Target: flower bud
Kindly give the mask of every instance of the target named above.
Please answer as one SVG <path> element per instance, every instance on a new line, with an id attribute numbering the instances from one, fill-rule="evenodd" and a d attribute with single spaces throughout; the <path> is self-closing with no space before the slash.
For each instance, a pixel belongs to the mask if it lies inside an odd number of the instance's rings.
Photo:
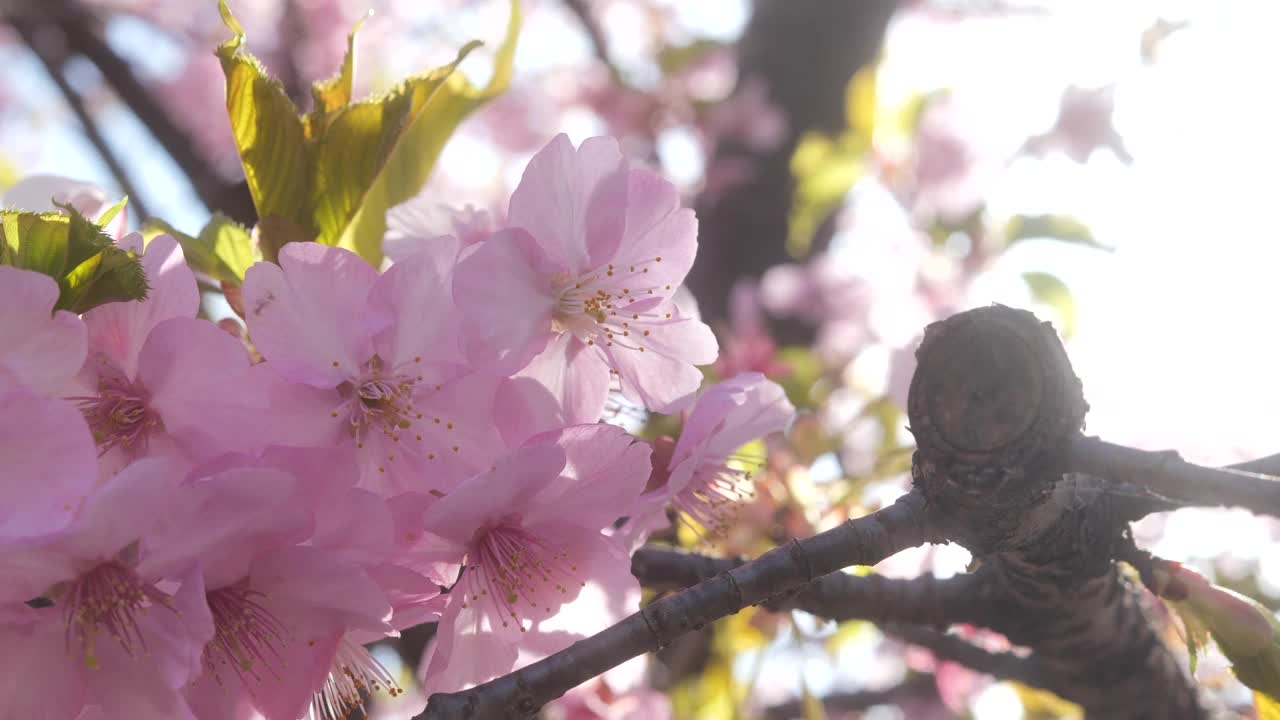
<path id="1" fill-rule="evenodd" d="M 1280 624 L 1270 610 L 1253 599 L 1210 583 L 1207 579 L 1177 563 L 1167 563 L 1154 570 L 1158 593 L 1173 604 L 1181 614 L 1190 616 L 1204 625 L 1229 660 L 1236 675 L 1246 686 L 1273 696 L 1280 696 Z"/>

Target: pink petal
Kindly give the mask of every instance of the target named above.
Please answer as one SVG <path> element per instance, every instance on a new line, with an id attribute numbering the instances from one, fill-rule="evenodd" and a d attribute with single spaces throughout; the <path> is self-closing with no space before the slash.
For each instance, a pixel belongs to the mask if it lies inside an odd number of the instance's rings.
<path id="1" fill-rule="evenodd" d="M 0 717 L 39 720 L 60 720 L 76 717 L 84 705 L 85 698 L 83 665 L 68 658 L 66 647 L 65 622 L 59 609 L 51 607 L 31 611 L 29 620 L 19 624 L 0 624 L 0 672 Z"/>
<path id="2" fill-rule="evenodd" d="M 203 564 L 207 584 L 214 589 L 245 577 L 252 559 L 270 545 L 295 543 L 310 535 L 312 528 L 310 511 L 297 503 L 298 483 L 292 475 L 275 469 L 247 467 L 226 470 L 206 478 L 186 481 L 178 498 L 179 506 L 169 513 L 164 529 L 153 536 L 147 553 L 138 566 L 139 573 L 151 577 L 166 576 L 183 570 L 196 562 Z"/>
<path id="3" fill-rule="evenodd" d="M 451 288 L 453 270 L 460 245 L 454 238 L 446 236 L 435 239 L 421 250 L 400 260 L 379 277 L 372 290 L 369 300 L 372 311 L 385 314 L 390 324 L 374 341 L 379 356 L 391 366 L 412 363 L 417 359 L 431 365 L 465 363 L 458 341 L 459 315 L 454 306 Z"/>
<path id="4" fill-rule="evenodd" d="M 340 555 L 345 558 L 363 563 L 377 564 L 391 552 L 393 541 L 394 521 L 385 500 L 372 492 L 356 488 L 350 488 L 333 502 L 325 502 L 318 505 L 315 520 L 315 529 L 310 541 L 312 546 Z"/>
<path id="5" fill-rule="evenodd" d="M 618 372 L 624 397 L 657 412 L 670 413 L 689 401 L 701 383 L 702 375 L 695 366 L 714 362 L 718 346 L 711 330 L 701 321 L 690 319 L 679 319 L 663 324 L 651 326 L 644 353 L 625 349 L 608 351 L 611 363 Z"/>
<path id="6" fill-rule="evenodd" d="M 170 525 L 175 506 L 178 501 L 178 481 L 185 468 L 181 463 L 168 458 L 146 458 L 134 462 L 87 496 L 65 538 L 59 541 L 59 548 L 77 559 L 96 561 L 110 559 L 121 550 L 138 541 L 145 541 L 164 532 Z"/>
<path id="7" fill-rule="evenodd" d="M 680 285 L 691 268 L 697 248 L 697 219 L 692 210 L 680 207 L 679 193 L 673 184 L 658 174 L 646 169 L 634 169 L 628 175 L 629 187 L 625 212 L 625 228 L 612 261 L 616 265 L 623 267 L 634 265 L 648 269 L 643 278 L 653 286 Z"/>
<path id="8" fill-rule="evenodd" d="M 464 596 L 479 595 L 477 573 L 467 573 L 449 595 L 449 601 L 437 629 L 436 639 L 426 652 L 421 662 L 423 691 L 427 695 L 464 689 L 512 670 L 516 661 L 519 630 L 510 621 L 504 628 L 501 618 L 490 602 L 462 602 Z"/>
<path id="9" fill-rule="evenodd" d="M 547 485 L 556 480 L 566 461 L 565 451 L 556 445 L 542 445 L 514 450 L 499 460 L 492 471 L 471 478 L 429 507 L 423 514 L 422 524 L 428 531 L 445 539 L 461 543 L 470 541 L 476 529 L 491 521 L 513 512 L 524 512 L 528 507 L 529 501 Z"/>
<path id="10" fill-rule="evenodd" d="M 52 312 L 60 292 L 54 279 L 42 274 L 0 265 L 0 335 L 5 340 L 0 346 L 0 375 L 8 373 L 19 382 L 44 393 L 58 394 L 84 364 L 87 346 L 87 331 L 80 319 L 66 311 Z"/>
<path id="11" fill-rule="evenodd" d="M 501 374 L 509 374 L 520 369 L 547 344 L 551 327 L 551 315 L 554 304 L 549 279 L 535 269 L 539 262 L 538 252 L 528 234 L 516 229 L 508 229 L 497 233 L 461 258 L 454 274 L 453 291 L 456 304 L 463 316 L 462 341 L 468 356 L 474 363 L 493 366 Z"/>
<path id="12" fill-rule="evenodd" d="M 622 228 L 621 210 L 626 204 L 625 162 L 615 140 L 603 137 L 586 140 L 576 151 L 566 135 L 559 134 L 530 160 L 510 202 L 509 221 L 511 225 L 522 228 L 535 238 L 544 253 L 565 269 L 582 272 L 608 260 Z"/>
<path id="13" fill-rule="evenodd" d="M 0 489 L 0 539 L 27 536 L 52 532 L 64 527 L 71 521 L 73 512 L 97 480 L 96 452 L 93 440 L 79 412 L 68 402 L 37 396 L 19 388 L 0 392 Z"/>
<path id="14" fill-rule="evenodd" d="M 321 387 L 332 387 L 356 374 L 373 353 L 370 337 L 373 331 L 366 319 L 366 302 L 377 278 L 377 272 L 359 256 L 345 250 L 309 242 L 287 244 L 280 254 L 280 265 L 257 263 L 247 271 L 243 291 L 247 322 L 254 345 L 283 374 L 291 379 Z"/>
<path id="15" fill-rule="evenodd" d="M 743 445 L 767 434 L 783 430 L 795 416 L 795 409 L 780 386 L 755 372 L 738 376 L 722 383 L 729 391 L 740 396 L 741 401 L 724 416 L 722 429 L 712 437 L 706 448 L 708 455 L 715 457 L 726 457 Z"/>
<path id="16" fill-rule="evenodd" d="M 612 524 L 617 518 L 627 515 L 644 488 L 650 473 L 651 446 L 638 440 L 621 428 L 604 423 L 573 426 L 533 438 L 528 447 L 549 445 L 562 448 L 566 462 L 556 481 L 547 484 L 533 497 L 520 506 L 524 525 L 565 524 L 597 531 Z"/>
<path id="17" fill-rule="evenodd" d="M 185 263 L 181 248 L 171 236 L 161 235 L 152 239 L 147 245 L 141 260 L 150 289 L 146 300 L 108 303 L 88 311 L 83 317 L 89 333 L 89 347 L 92 354 L 102 353 L 131 380 L 136 375 L 138 355 L 148 335 L 156 325 L 171 318 L 194 318 L 199 308 L 199 294 L 194 275 Z"/>
<path id="18" fill-rule="evenodd" d="M 256 557 L 250 569 L 250 583 L 254 589 L 272 598 L 273 602 L 302 605 L 331 617 L 335 623 L 343 627 L 357 627 L 370 630 L 390 628 L 385 624 L 392 614 L 391 606 L 381 589 L 358 564 L 340 559 L 332 552 L 324 549 L 304 546 L 290 546 Z"/>
<path id="19" fill-rule="evenodd" d="M 585 345 L 571 333 L 562 332 L 522 370 L 502 384 L 497 393 L 495 419 L 506 443 L 515 447 L 534 435 L 563 426 L 597 421 L 603 413 L 609 390 L 610 380 L 609 370 L 598 351 Z"/>
<path id="20" fill-rule="evenodd" d="M 165 430 L 194 459 L 208 458 L 227 452 L 250 452 L 258 450 L 269 440 L 276 440 L 271 433 L 276 423 L 268 397 L 257 383 L 251 381 L 249 359 L 243 345 L 208 321 L 182 318 L 175 318 L 157 325 L 148 338 L 139 357 L 138 379 L 150 394 L 148 405 L 159 414 Z"/>

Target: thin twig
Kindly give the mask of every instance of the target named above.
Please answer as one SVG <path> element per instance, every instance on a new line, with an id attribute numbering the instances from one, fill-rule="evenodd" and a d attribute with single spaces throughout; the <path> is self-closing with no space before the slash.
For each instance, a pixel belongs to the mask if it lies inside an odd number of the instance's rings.
<path id="1" fill-rule="evenodd" d="M 85 134 L 113 176 L 141 220 L 145 220 L 150 214 L 145 203 L 126 170 L 99 129 L 94 119 L 82 99 L 65 77 L 63 67 L 67 58 L 63 38 L 41 33 L 39 29 L 28 23 L 15 19 L 11 24 L 24 42 L 40 61 L 68 105 L 79 121 Z M 54 30 L 49 27 L 46 32 Z"/>
<path id="2" fill-rule="evenodd" d="M 1071 443 L 1066 463 L 1069 470 L 1088 474 L 1114 481 L 1139 484 L 1162 496 L 1179 503 L 1215 507 L 1237 506 L 1262 514 L 1280 516 L 1280 478 L 1229 468 L 1210 468 L 1186 462 L 1175 452 L 1151 452 L 1105 442 L 1097 438 L 1080 436 Z"/>
<path id="3" fill-rule="evenodd" d="M 735 613 L 750 604 L 761 604 L 812 583 L 817 578 L 852 564 L 873 564 L 903 549 L 917 546 L 933 538 L 927 522 L 924 498 L 911 492 L 890 506 L 802 541 L 794 541 L 685 590 L 656 601 L 617 624 L 527 667 L 463 692 L 433 694 L 419 720 L 462 719 L 471 720 L 529 717 L 543 705 L 575 686 L 631 658 L 663 647 L 680 635 Z"/>
<path id="4" fill-rule="evenodd" d="M 836 571 L 821 577 L 792 593 L 780 594 L 761 603 L 762 607 L 774 611 L 801 610 L 829 620 L 868 619 L 874 620 L 892 617 L 904 622 L 939 625 L 979 621 L 979 616 L 972 601 L 978 598 L 985 578 L 964 574 L 941 580 L 930 576 L 907 579 L 889 578 L 874 574 L 862 576 Z M 689 587 L 744 565 L 748 562 L 737 558 L 717 558 L 665 548 L 646 547 L 637 551 L 632 557 L 632 573 L 645 587 L 670 589 Z"/>

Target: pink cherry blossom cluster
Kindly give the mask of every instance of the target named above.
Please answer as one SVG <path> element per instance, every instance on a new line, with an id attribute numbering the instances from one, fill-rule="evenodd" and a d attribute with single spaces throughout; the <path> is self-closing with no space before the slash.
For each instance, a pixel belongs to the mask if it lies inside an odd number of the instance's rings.
<path id="1" fill-rule="evenodd" d="M 469 687 L 564 647 L 637 609 L 640 594 L 627 557 L 674 510 L 713 532 L 750 485 L 734 453 L 748 441 L 784 428 L 794 413 L 780 388 L 757 373 L 743 374 L 702 390 L 698 366 L 715 362 L 718 344 L 708 328 L 673 299 L 695 256 L 696 220 L 664 178 L 627 162 L 612 139 L 592 138 L 576 148 L 561 135 L 533 158 L 510 202 L 505 228 L 469 226 L 465 238 L 401 236 L 395 262 L 381 272 L 351 252 L 314 243 L 288 244 L 275 263 L 259 262 L 245 274 L 241 297 L 248 342 L 201 317 L 197 278 L 173 237 L 125 235 L 117 243 L 139 252 L 151 288 L 147 300 L 105 304 L 79 316 L 53 309 L 59 288 L 44 275 L 0 265 L 0 574 L 0 718 L 341 718 L 379 691 L 400 694 L 397 681 L 364 646 L 426 621 L 439 624 L 419 670 L 425 694 Z M 685 415 L 681 437 L 653 446 L 602 420 L 608 402 Z"/>

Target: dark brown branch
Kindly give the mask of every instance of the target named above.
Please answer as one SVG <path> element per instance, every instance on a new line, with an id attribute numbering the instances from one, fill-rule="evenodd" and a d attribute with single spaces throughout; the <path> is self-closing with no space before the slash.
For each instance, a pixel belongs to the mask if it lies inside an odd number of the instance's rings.
<path id="1" fill-rule="evenodd" d="M 150 216 L 146 204 L 120 161 L 101 132 L 83 100 L 64 76 L 64 65 L 66 61 L 65 38 L 56 28 L 38 28 L 27 22 L 15 19 L 11 24 L 27 46 L 38 58 L 68 105 L 79 121 L 86 136 L 94 147 L 124 193 L 129 197 L 131 205 L 142 220 Z"/>
<path id="2" fill-rule="evenodd" d="M 994 652 L 986 650 L 955 635 L 947 634 L 926 626 L 893 624 L 882 627 L 885 633 L 909 644 L 930 650 L 936 657 L 955 662 L 980 672 L 1002 679 L 1014 680 L 1032 686 L 1051 689 L 1051 678 L 1034 658 L 1022 657 L 1010 652 Z"/>
<path id="3" fill-rule="evenodd" d="M 876 575 L 859 576 L 837 571 L 819 578 L 792 593 L 778 595 L 759 604 L 771 610 L 778 611 L 798 609 L 827 619 L 839 621 L 854 619 L 886 620 L 943 626 L 955 623 L 975 621 L 979 615 L 970 599 L 977 597 L 981 580 L 969 574 L 941 580 L 928 576 L 909 579 L 888 578 Z M 636 552 L 632 559 L 632 573 L 644 586 L 652 588 L 680 588 L 689 587 L 744 565 L 746 561 L 736 558 L 717 558 L 665 548 L 645 547 Z"/>
<path id="4" fill-rule="evenodd" d="M 914 674 L 896 685 L 884 689 L 845 693 L 835 693 L 821 698 L 821 703 L 828 711 L 851 712 L 861 711 L 878 705 L 899 704 L 913 700 L 939 701 L 935 677 L 930 674 Z M 765 712 L 766 720 L 790 720 L 806 716 L 803 702 L 797 700 L 769 708 Z"/>
<path id="5" fill-rule="evenodd" d="M 1079 436 L 1070 445 L 1067 463 L 1070 469 L 1115 481 L 1139 484 L 1162 496 L 1179 503 L 1216 507 L 1243 507 L 1256 513 L 1280 516 L 1280 479 L 1234 468 L 1210 468 L 1189 463 L 1181 459 L 1176 452 L 1150 452 L 1109 443 L 1094 437 Z"/>
<path id="6" fill-rule="evenodd" d="M 853 520 L 808 539 L 792 541 L 738 567 L 723 572 L 684 591 L 656 601 L 617 624 L 525 668 L 466 691 L 433 694 L 419 720 L 463 718 L 469 720 L 529 717 L 544 704 L 575 686 L 631 658 L 661 648 L 684 633 L 735 613 L 750 604 L 761 604 L 813 582 L 817 578 L 852 564 L 871 565 L 905 548 L 917 546 L 934 538 L 928 529 L 924 499 L 912 492 L 877 513 Z"/>

